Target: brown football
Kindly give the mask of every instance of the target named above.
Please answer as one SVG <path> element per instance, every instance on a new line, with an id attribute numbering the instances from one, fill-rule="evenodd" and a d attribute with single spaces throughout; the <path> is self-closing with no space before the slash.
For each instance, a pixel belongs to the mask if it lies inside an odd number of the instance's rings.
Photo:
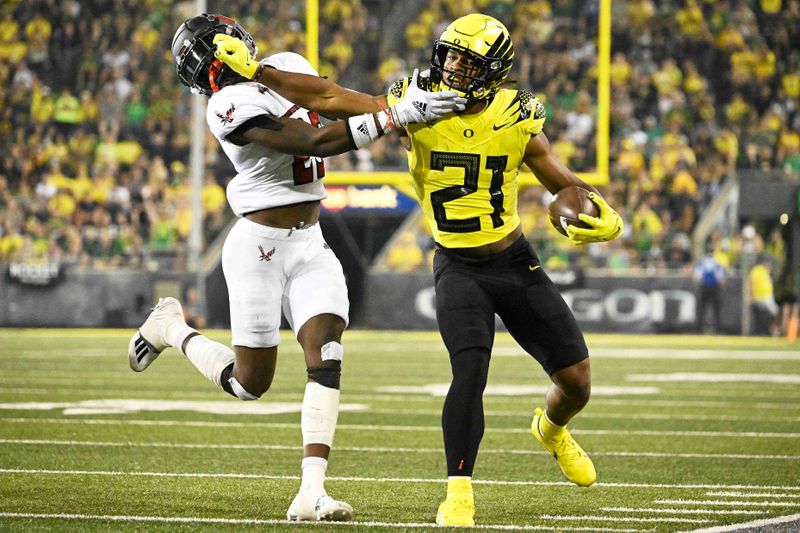
<path id="1" fill-rule="evenodd" d="M 548 209 L 551 224 L 561 233 L 566 236 L 566 229 L 567 225 L 573 225 L 577 227 L 587 228 L 588 226 L 578 218 L 578 214 L 583 213 L 595 217 L 599 217 L 599 210 L 597 206 L 589 197 L 590 191 L 578 186 L 570 186 L 560 190 L 555 196 Z"/>

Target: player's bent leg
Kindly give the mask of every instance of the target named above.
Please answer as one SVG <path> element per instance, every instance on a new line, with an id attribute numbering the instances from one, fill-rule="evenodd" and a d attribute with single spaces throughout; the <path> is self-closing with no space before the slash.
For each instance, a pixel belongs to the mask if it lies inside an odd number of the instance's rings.
<path id="1" fill-rule="evenodd" d="M 167 347 L 174 346 L 180 348 L 182 342 L 189 334 L 198 333 L 184 322 L 181 304 L 175 298 L 167 297 L 160 299 L 147 318 L 130 340 L 128 350 L 129 364 L 132 370 L 142 373 Z"/>
<path id="2" fill-rule="evenodd" d="M 235 353 L 235 363 L 226 368 L 222 375 L 220 384 L 226 392 L 242 400 L 257 400 L 270 389 L 274 376 L 277 362 L 277 346 L 262 348 L 253 348 L 236 345 L 234 349 Z"/>
<path id="3" fill-rule="evenodd" d="M 570 481 L 580 486 L 591 486 L 596 480 L 596 470 L 591 460 L 567 429 L 566 423 L 586 405 L 590 394 L 590 378 L 589 361 L 587 359 L 556 372 L 551 376 L 554 384 L 548 392 L 546 411 L 539 408 L 535 409 L 531 427 L 532 434 L 555 458 L 564 476 Z"/>

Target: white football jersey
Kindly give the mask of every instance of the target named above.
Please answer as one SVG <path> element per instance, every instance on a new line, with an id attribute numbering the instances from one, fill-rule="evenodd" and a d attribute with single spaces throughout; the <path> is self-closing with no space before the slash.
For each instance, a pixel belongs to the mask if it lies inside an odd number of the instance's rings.
<path id="1" fill-rule="evenodd" d="M 227 86 L 212 95 L 208 102 L 206 118 L 211 131 L 236 169 L 238 175 L 227 185 L 227 198 L 234 213 L 238 216 L 264 209 L 327 198 L 321 179 L 324 175 L 324 166 L 322 158 L 289 155 L 255 143 L 239 146 L 226 140 L 226 136 L 249 119 L 262 115 L 300 119 L 321 128 L 318 115 L 294 104 L 265 86 L 255 82 L 244 82 Z M 303 56 L 288 51 L 267 57 L 261 62 L 279 70 L 318 75 L 311 65 Z"/>

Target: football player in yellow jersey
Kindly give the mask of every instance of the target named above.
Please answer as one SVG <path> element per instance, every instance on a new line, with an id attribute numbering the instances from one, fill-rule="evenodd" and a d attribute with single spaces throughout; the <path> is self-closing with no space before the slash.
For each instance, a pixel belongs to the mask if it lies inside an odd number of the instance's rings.
<path id="1" fill-rule="evenodd" d="M 590 190 L 601 216 L 584 218 L 591 228 L 570 227 L 568 237 L 577 244 L 615 239 L 622 231 L 622 220 L 593 187 L 576 177 L 553 153 L 544 132 L 545 112 L 539 100 L 528 91 L 501 88 L 513 64 L 513 47 L 509 33 L 502 23 L 486 15 L 472 14 L 453 21 L 434 44 L 429 78 L 420 78 L 425 90 L 453 90 L 468 98 L 466 110 L 431 122 L 406 126 L 409 165 L 417 193 L 437 245 L 434 261 L 437 321 L 451 360 L 452 382 L 444 404 L 442 420 L 448 476 L 447 499 L 438 507 L 437 525 L 473 526 L 475 510 L 471 478 L 484 427 L 482 395 L 486 385 L 497 312 L 516 341 L 541 364 L 553 382 L 546 396 L 546 409 L 535 409 L 532 425 L 533 436 L 555 457 L 566 478 L 580 486 L 589 486 L 596 481 L 596 472 L 591 460 L 566 429 L 566 423 L 586 405 L 590 395 L 590 368 L 586 344 L 576 320 L 521 231 L 517 205 L 517 175 L 524 162 L 551 193 L 573 184 Z M 389 89 L 388 104 L 398 102 L 411 81 L 407 78 L 397 82 Z"/>

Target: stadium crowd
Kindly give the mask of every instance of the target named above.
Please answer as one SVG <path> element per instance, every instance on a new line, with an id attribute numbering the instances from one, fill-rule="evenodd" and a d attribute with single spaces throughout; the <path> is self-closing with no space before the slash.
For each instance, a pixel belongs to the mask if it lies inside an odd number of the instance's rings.
<path id="1" fill-rule="evenodd" d="M 0 261 L 67 261 L 96 268 L 150 266 L 149 258 L 161 252 L 173 254 L 180 268 L 192 224 L 188 172 L 190 97 L 176 79 L 168 45 L 179 22 L 195 14 L 193 2 L 101 0 L 9 0 L 0 9 Z M 550 228 L 546 214 L 547 193 L 539 187 L 524 188 L 520 199 L 526 233 L 550 265 L 579 264 L 616 270 L 692 269 L 691 235 L 700 214 L 736 169 L 748 168 L 800 174 L 800 49 L 800 2 L 775 0 L 630 0 L 614 2 L 611 74 L 611 182 L 603 191 L 628 221 L 624 237 L 604 246 L 573 247 Z M 320 5 L 320 72 L 348 87 L 375 94 L 384 92 L 390 82 L 429 62 L 431 43 L 452 18 L 479 10 L 504 21 L 512 32 L 516 52 L 513 78 L 546 100 L 548 119 L 545 129 L 559 156 L 573 169 L 593 171 L 595 159 L 595 128 L 597 3 L 568 0 L 438 0 L 409 2 L 420 9 L 399 9 L 379 0 L 321 0 Z M 278 50 L 305 53 L 303 2 L 210 2 L 207 9 L 232 15 L 255 36 L 261 57 Z M 210 136 L 206 152 L 207 173 L 202 195 L 205 240 L 219 233 L 230 216 L 223 187 L 234 174 Z M 390 138 L 357 152 L 327 159 L 327 169 L 404 170 L 407 164 L 400 144 Z M 710 244 L 724 266 L 735 267 L 745 243 L 741 235 L 714 232 Z M 773 256 L 775 276 L 786 259 L 780 231 L 756 226 L 756 252 Z M 431 247 L 421 231 L 403 244 L 419 246 L 421 253 L 393 254 L 404 271 Z"/>

